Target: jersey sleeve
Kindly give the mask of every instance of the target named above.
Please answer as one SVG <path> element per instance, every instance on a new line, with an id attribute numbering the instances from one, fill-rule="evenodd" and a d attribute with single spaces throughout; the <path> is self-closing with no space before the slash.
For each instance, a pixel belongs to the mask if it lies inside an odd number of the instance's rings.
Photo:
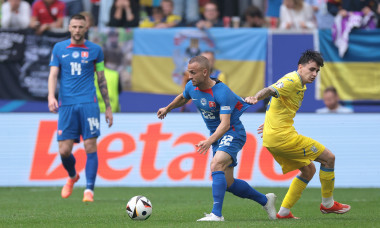
<path id="1" fill-rule="evenodd" d="M 191 87 L 192 87 L 190 83 L 192 83 L 190 80 L 186 85 L 184 91 L 183 90 L 183 95 L 185 99 L 191 99 L 190 92 L 189 94 Z"/>
<path id="2" fill-rule="evenodd" d="M 281 96 L 287 97 L 294 89 L 295 87 L 295 81 L 292 79 L 288 77 L 282 77 L 282 78 L 278 80 L 275 84 L 271 85 L 270 87 L 275 90 L 277 98 Z"/>
<path id="3" fill-rule="evenodd" d="M 60 65 L 58 52 L 58 48 L 57 45 L 55 45 L 52 52 L 51 57 L 51 58 L 49 66 L 55 66 L 59 67 Z"/>
<path id="4" fill-rule="evenodd" d="M 220 108 L 220 114 L 231 114 L 233 111 L 238 101 L 234 94 L 228 87 L 225 87 L 219 91 L 220 92 L 216 94 L 216 102 L 219 104 Z"/>

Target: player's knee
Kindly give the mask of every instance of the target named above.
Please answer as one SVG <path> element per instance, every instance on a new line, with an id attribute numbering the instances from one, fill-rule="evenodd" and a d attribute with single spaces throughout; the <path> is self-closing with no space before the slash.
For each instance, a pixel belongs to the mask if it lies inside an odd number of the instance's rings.
<path id="1" fill-rule="evenodd" d="M 91 153 L 97 151 L 97 148 L 96 141 L 92 140 L 86 140 L 84 143 L 84 145 L 86 153 Z"/>
<path id="2" fill-rule="evenodd" d="M 225 165 L 221 162 L 215 159 L 214 159 L 211 161 L 210 168 L 212 172 L 219 171 L 224 171 L 225 169 Z"/>
<path id="3" fill-rule="evenodd" d="M 66 158 L 70 156 L 71 152 L 72 151 L 67 148 L 60 148 L 59 151 L 61 157 Z"/>
<path id="4" fill-rule="evenodd" d="M 316 172 L 316 168 L 314 164 L 315 163 L 310 163 L 309 165 L 304 167 L 301 170 L 300 168 L 301 173 L 301 177 L 305 179 L 310 181 L 312 179 Z"/>
<path id="5" fill-rule="evenodd" d="M 335 164 L 335 155 L 333 153 L 329 153 L 328 159 L 327 162 L 329 164 Z"/>

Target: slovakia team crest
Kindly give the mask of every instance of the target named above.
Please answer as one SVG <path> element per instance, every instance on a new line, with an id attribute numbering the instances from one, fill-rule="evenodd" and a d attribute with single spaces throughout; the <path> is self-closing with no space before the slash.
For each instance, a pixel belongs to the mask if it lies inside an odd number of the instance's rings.
<path id="1" fill-rule="evenodd" d="M 209 107 L 212 108 L 216 108 L 216 103 L 212 101 L 209 101 Z"/>
<path id="2" fill-rule="evenodd" d="M 81 53 L 81 57 L 85 59 L 87 59 L 89 56 L 89 52 L 87 51 L 82 51 Z"/>

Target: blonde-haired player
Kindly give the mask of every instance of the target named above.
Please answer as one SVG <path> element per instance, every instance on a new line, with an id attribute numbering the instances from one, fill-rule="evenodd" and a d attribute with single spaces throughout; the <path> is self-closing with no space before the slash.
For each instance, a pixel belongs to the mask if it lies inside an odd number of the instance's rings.
<path id="1" fill-rule="evenodd" d="M 284 199 L 277 215 L 279 219 L 289 218 L 298 219 L 291 214 L 290 210 L 300 198 L 303 191 L 316 172 L 315 164 L 311 161 L 317 161 L 321 163 L 319 175 L 321 184 L 322 200 L 320 208 L 321 212 L 326 214 L 331 213 L 343 214 L 349 211 L 351 207 L 348 205 L 336 202 L 333 198 L 334 183 L 335 177 L 334 172 L 335 156 L 331 151 L 321 144 L 311 138 L 298 134 L 293 125 L 295 115 L 302 103 L 307 84 L 312 83 L 315 79 L 321 67 L 323 67 L 323 59 L 319 52 L 307 50 L 299 59 L 297 71 L 291 72 L 285 75 L 274 84 L 261 90 L 254 96 L 245 98 L 246 103 L 256 104 L 259 101 L 271 96 L 271 99 L 267 107 L 265 123 L 259 127 L 258 132 L 263 134 L 263 144 L 271 153 L 275 159 L 281 166 L 284 174 L 294 170 L 298 169 L 302 172 L 294 178 Z"/>

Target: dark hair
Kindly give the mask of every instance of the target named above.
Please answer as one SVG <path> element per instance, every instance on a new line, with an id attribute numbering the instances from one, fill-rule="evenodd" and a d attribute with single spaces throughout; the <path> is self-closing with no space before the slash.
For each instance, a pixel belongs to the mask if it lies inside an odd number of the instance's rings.
<path id="1" fill-rule="evenodd" d="M 164 13 L 162 7 L 160 6 L 156 6 L 158 7 L 153 7 L 152 10 L 152 15 L 154 13 L 163 14 Z"/>
<path id="2" fill-rule="evenodd" d="M 331 92 L 335 94 L 336 95 L 338 95 L 337 90 L 332 86 L 328 87 L 324 90 L 324 93 Z"/>
<path id="3" fill-rule="evenodd" d="M 209 61 L 206 57 L 199 55 L 200 56 L 196 56 L 190 59 L 189 64 L 195 63 L 195 62 L 199 64 L 201 68 L 204 68 L 208 70 L 208 74 L 210 74 L 210 65 Z"/>
<path id="4" fill-rule="evenodd" d="M 323 67 L 324 65 L 324 61 L 320 53 L 316 51 L 310 50 L 308 50 L 303 53 L 298 62 L 298 64 L 302 64 L 303 65 L 309 63 L 311 61 L 312 61 L 316 62 L 319 67 Z"/>
<path id="5" fill-rule="evenodd" d="M 86 21 L 86 20 L 85 16 L 84 16 L 80 14 L 76 14 L 72 16 L 71 15 L 70 21 L 73 19 L 79 20 L 83 20 Z"/>
<path id="6" fill-rule="evenodd" d="M 253 5 L 249 7 L 245 10 L 244 16 L 245 14 L 245 16 L 249 16 L 253 18 L 255 17 L 262 18 L 263 18 L 263 14 L 259 8 Z"/>

